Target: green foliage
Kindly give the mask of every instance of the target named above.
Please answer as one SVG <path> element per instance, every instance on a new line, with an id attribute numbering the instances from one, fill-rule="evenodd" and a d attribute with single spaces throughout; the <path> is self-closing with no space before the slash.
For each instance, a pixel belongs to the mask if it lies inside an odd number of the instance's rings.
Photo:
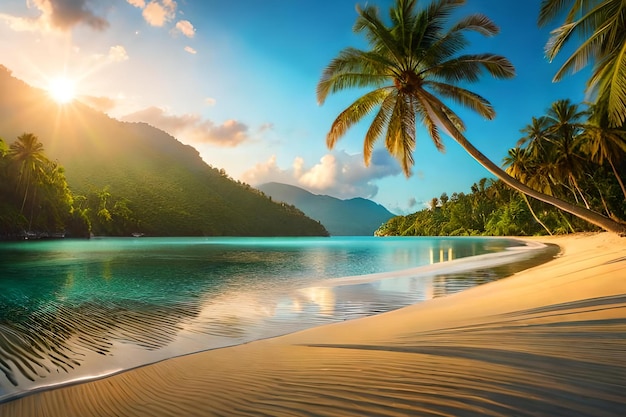
<path id="1" fill-rule="evenodd" d="M 43 152 L 43 146 L 34 134 L 23 134 L 9 147 L 4 146 L 4 142 L 0 143 L 0 193 L 2 197 L 0 207 L 0 237 L 20 237 L 34 231 L 41 236 L 59 233 L 68 233 L 78 236 L 88 236 L 89 230 L 87 220 L 74 210 L 72 196 L 66 181 L 63 168 L 56 163 L 49 160 Z"/>
<path id="2" fill-rule="evenodd" d="M 393 217 L 374 233 L 378 236 L 502 236 L 507 235 L 526 236 L 547 234 L 546 230 L 536 221 L 521 194 L 510 189 L 499 180 L 491 180 L 483 179 L 479 184 L 474 184 L 471 194 L 453 193 L 451 197 L 443 203 L 438 199 L 440 203 L 437 207 L 430 207 L 408 215 Z M 598 230 L 594 226 L 576 217 L 563 212 L 550 205 L 528 199 L 538 217 L 553 234 Z M 619 202 L 619 198 L 614 198 L 606 203 L 611 207 L 620 207 L 623 212 L 623 201 Z M 611 187 L 618 196 L 622 193 L 614 183 Z M 607 174 L 603 177 L 603 181 L 611 182 L 611 176 Z M 599 197 L 597 202 L 592 198 L 592 204 L 599 203 Z M 480 183 L 484 183 L 486 187 L 480 188 Z"/>
<path id="3" fill-rule="evenodd" d="M 363 35 L 368 44 L 368 49 L 345 48 L 326 67 L 317 86 L 318 103 L 324 103 L 328 95 L 347 89 L 366 88 L 370 90 L 340 113 L 332 125 L 326 139 L 327 145 L 331 148 L 352 127 L 372 113 L 371 124 L 364 139 L 364 161 L 369 164 L 375 143 L 383 138 L 386 149 L 399 161 L 405 176 L 410 176 L 414 161 L 413 154 L 416 142 L 416 122 L 423 124 L 436 147 L 440 150 L 445 149 L 440 133 L 448 131 L 456 140 L 465 129 L 460 117 L 445 103 L 451 101 L 490 120 L 496 115 L 490 103 L 479 95 L 466 89 L 468 85 L 480 79 L 482 75 L 488 74 L 497 79 L 512 78 L 515 73 L 513 65 L 503 56 L 487 53 L 472 54 L 464 51 L 469 46 L 471 32 L 490 37 L 500 30 L 487 16 L 475 14 L 453 21 L 451 16 L 460 13 L 464 2 L 458 1 L 435 0 L 430 4 L 413 1 L 396 0 L 390 8 L 388 23 L 380 14 L 378 7 L 368 4 L 358 7 L 354 31 Z"/>
<path id="4" fill-rule="evenodd" d="M 66 105 L 63 111 L 43 93 L 12 77 L 0 69 L 0 109 L 3 116 L 0 120 L 0 132 L 7 138 L 16 138 L 25 128 L 40 136 L 48 157 L 64 167 L 68 185 L 74 195 L 68 207 L 74 222 L 82 219 L 93 228 L 93 234 L 127 236 L 135 231 L 150 236 L 324 236 L 328 233 L 320 223 L 309 218 L 296 208 L 273 202 L 247 184 L 237 182 L 228 177 L 225 171 L 207 165 L 193 147 L 181 143 L 165 132 L 143 123 L 123 123 L 78 102 Z M 29 189 L 26 205 L 30 205 L 33 193 Z"/>
<path id="5" fill-rule="evenodd" d="M 621 127 L 609 127 L 608 123 L 600 121 L 595 106 L 588 110 L 581 111 L 578 105 L 565 100 L 559 100 L 548 109 L 545 116 L 533 117 L 531 123 L 520 130 L 524 134 L 516 148 L 510 150 L 504 160 L 508 173 L 533 189 L 555 196 L 572 204 L 583 205 L 620 223 L 626 218 L 626 193 L 624 189 L 622 176 L 626 173 L 626 131 Z M 433 198 L 429 208 L 410 215 L 393 218 L 377 231 L 377 235 L 531 235 L 549 233 L 555 234 L 597 230 L 597 227 L 552 206 L 523 196 L 507 187 L 502 182 L 484 179 L 473 185 L 471 194 L 455 193 L 448 199 L 445 193 L 438 198 Z"/>

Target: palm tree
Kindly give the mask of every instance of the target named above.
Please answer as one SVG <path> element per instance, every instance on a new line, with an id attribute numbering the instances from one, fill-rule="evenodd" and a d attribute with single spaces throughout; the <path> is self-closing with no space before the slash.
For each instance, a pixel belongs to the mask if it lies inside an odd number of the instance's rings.
<path id="1" fill-rule="evenodd" d="M 584 141 L 583 146 L 592 161 L 601 165 L 606 161 L 610 165 L 614 175 L 620 186 L 626 201 L 626 188 L 616 168 L 615 163 L 619 161 L 626 153 L 626 131 L 622 129 L 614 128 L 609 127 L 607 118 L 600 113 L 594 111 L 595 107 L 592 107 L 590 117 L 583 133 L 583 137 Z"/>
<path id="2" fill-rule="evenodd" d="M 29 133 L 25 133 L 18 137 L 16 141 L 10 145 L 9 151 L 9 155 L 12 160 L 19 165 L 19 172 L 18 187 L 24 187 L 24 195 L 20 211 L 23 214 L 24 209 L 30 186 L 34 179 L 42 170 L 42 168 L 48 161 L 43 151 L 43 146 L 36 135 Z"/>
<path id="3" fill-rule="evenodd" d="M 567 42 L 576 37 L 582 40 L 580 44 L 559 69 L 554 77 L 554 81 L 559 81 L 568 73 L 576 72 L 593 62 L 593 70 L 586 89 L 596 97 L 596 103 L 600 104 L 607 113 L 610 127 L 621 126 L 626 118 L 626 31 L 624 27 L 626 20 L 626 3 L 622 0 L 542 0 L 538 22 L 541 27 L 551 22 L 564 11 L 568 11 L 563 25 L 552 31 L 551 36 L 546 46 L 547 57 L 552 61 L 559 53 Z"/>
<path id="4" fill-rule="evenodd" d="M 497 165 L 488 159 L 465 138 L 463 120 L 441 99 L 450 99 L 489 119 L 496 116 L 491 105 L 485 98 L 458 85 L 476 81 L 484 70 L 497 78 L 509 78 L 515 75 L 514 66 L 504 57 L 492 54 L 458 54 L 469 43 L 464 34 L 470 30 L 486 36 L 496 35 L 499 29 L 488 17 L 479 14 L 469 15 L 445 30 L 445 26 L 451 13 L 464 4 L 465 0 L 436 0 L 423 9 L 416 10 L 417 0 L 396 0 L 390 11 L 391 25 L 387 26 L 381 19 L 378 9 L 373 6 L 357 7 L 358 16 L 354 27 L 355 31 L 364 33 L 370 45 L 367 51 L 351 48 L 344 49 L 328 64 L 317 86 L 317 100 L 322 105 L 329 94 L 356 87 L 373 87 L 371 91 L 359 98 L 342 112 L 333 123 L 327 137 L 327 146 L 332 148 L 348 129 L 373 111 L 377 110 L 364 139 L 364 160 L 368 165 L 375 142 L 384 135 L 386 148 L 400 163 L 405 175 L 410 176 L 415 145 L 417 120 L 424 125 L 437 148 L 443 150 L 440 130 L 449 135 L 483 166 L 508 185 L 524 193 L 582 218 L 602 228 L 621 234 L 626 234 L 625 226 L 598 213 L 535 191 L 507 174 Z"/>
<path id="5" fill-rule="evenodd" d="M 548 156 L 553 167 L 552 178 L 561 183 L 568 182 L 573 192 L 575 200 L 578 201 L 576 191 L 588 209 L 589 205 L 576 179 L 584 173 L 584 159 L 580 152 L 581 134 L 584 128 L 583 119 L 589 113 L 580 110 L 577 104 L 572 104 L 568 98 L 556 101 L 548 110 L 546 117 L 548 125 L 545 138 L 551 144 Z"/>
<path id="6" fill-rule="evenodd" d="M 507 167 L 506 171 L 508 174 L 522 182 L 530 185 L 533 181 L 535 176 L 531 173 L 534 171 L 535 160 L 534 162 L 527 147 L 526 148 L 516 147 L 509 150 L 503 161 L 503 165 Z M 548 227 L 537 216 L 525 194 L 520 192 L 520 193 L 536 222 L 540 224 L 550 236 L 552 234 Z"/>

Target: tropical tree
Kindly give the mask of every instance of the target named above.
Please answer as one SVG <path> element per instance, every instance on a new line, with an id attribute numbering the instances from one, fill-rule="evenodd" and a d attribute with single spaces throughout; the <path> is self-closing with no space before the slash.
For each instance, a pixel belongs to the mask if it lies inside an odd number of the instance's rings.
<path id="1" fill-rule="evenodd" d="M 423 8 L 417 9 L 417 0 L 396 0 L 390 11 L 390 26 L 381 19 L 378 8 L 371 6 L 357 7 L 358 16 L 353 29 L 358 33 L 364 33 L 370 47 L 369 51 L 350 47 L 343 50 L 326 67 L 317 86 L 318 103 L 323 104 L 329 94 L 352 88 L 373 88 L 341 112 L 333 123 L 327 136 L 327 147 L 332 148 L 348 129 L 375 110 L 373 119 L 364 139 L 364 160 L 368 165 L 375 142 L 384 136 L 386 149 L 398 159 L 405 174 L 410 177 L 415 146 L 417 121 L 424 125 L 437 148 L 443 150 L 441 131 L 450 136 L 488 170 L 508 185 L 530 196 L 558 207 L 605 229 L 621 234 L 626 234 L 626 226 L 593 211 L 536 191 L 510 176 L 486 157 L 465 138 L 463 120 L 443 101 L 448 99 L 472 110 L 488 119 L 494 119 L 495 113 L 490 103 L 483 97 L 461 86 L 478 80 L 484 71 L 497 78 L 512 78 L 515 73 L 514 67 L 505 57 L 492 54 L 459 54 L 468 45 L 467 32 L 475 32 L 487 36 L 498 34 L 498 27 L 487 17 L 480 14 L 469 15 L 446 28 L 451 13 L 464 4 L 464 0 L 436 0 Z"/>
<path id="2" fill-rule="evenodd" d="M 528 148 L 520 148 L 519 146 L 509 150 L 503 161 L 507 173 L 517 179 L 527 184 L 533 181 L 536 176 L 533 176 L 532 173 L 537 164 L 533 160 Z M 525 194 L 520 193 L 529 209 L 531 214 L 537 223 L 538 223 L 546 230 L 548 234 L 552 235 L 550 230 L 539 218 L 533 209 L 528 199 Z M 545 178 L 542 174 L 540 177 Z M 533 120 L 537 120 L 534 117 Z"/>
<path id="3" fill-rule="evenodd" d="M 588 122 L 583 133 L 584 142 L 583 146 L 592 161 L 601 165 L 608 162 L 626 200 L 626 187 L 615 165 L 626 155 L 626 133 L 625 129 L 613 128 L 609 126 L 607 117 L 601 113 L 594 111 L 594 107 L 592 107 Z"/>
<path id="4" fill-rule="evenodd" d="M 554 102 L 547 112 L 546 118 L 548 126 L 543 137 L 550 145 L 546 154 L 552 167 L 551 177 L 557 182 L 563 184 L 567 182 L 573 191 L 574 198 L 577 202 L 579 195 L 586 207 L 590 207 L 578 183 L 577 177 L 581 177 L 585 169 L 584 164 L 585 160 L 581 152 L 582 133 L 585 126 L 583 122 L 587 112 L 579 109 L 577 104 L 571 103 L 569 99 L 563 99 Z"/>
<path id="5" fill-rule="evenodd" d="M 592 63 L 593 69 L 586 88 L 595 98 L 596 104 L 602 107 L 602 112 L 606 112 L 611 127 L 622 126 L 626 118 L 626 30 L 624 30 L 626 19 L 626 3 L 622 0 L 542 0 L 538 21 L 540 26 L 545 26 L 567 11 L 563 24 L 552 32 L 546 47 L 547 57 L 552 61 L 561 51 L 566 44 L 573 39 L 580 39 L 580 44 L 566 60 L 554 76 L 555 81 L 561 80 L 566 74 L 576 72 Z"/>
<path id="6" fill-rule="evenodd" d="M 29 133 L 25 133 L 18 137 L 16 141 L 10 145 L 9 152 L 9 156 L 19 167 L 18 181 L 17 186 L 25 189 L 20 211 L 23 214 L 24 209 L 31 184 L 42 171 L 44 165 L 49 162 L 44 153 L 43 146 L 36 135 Z"/>

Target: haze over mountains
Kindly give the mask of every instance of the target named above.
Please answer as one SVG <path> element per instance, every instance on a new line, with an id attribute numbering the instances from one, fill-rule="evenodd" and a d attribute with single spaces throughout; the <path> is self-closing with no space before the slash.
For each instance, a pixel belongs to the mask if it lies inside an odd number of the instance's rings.
<path id="1" fill-rule="evenodd" d="M 118 233 L 124 235 L 132 228 L 147 235 L 172 236 L 271 236 L 328 235 L 321 223 L 308 218 L 299 210 L 288 205 L 274 202 L 248 185 L 234 181 L 223 171 L 207 165 L 193 147 L 183 144 L 167 133 L 144 123 L 121 122 L 76 101 L 63 107 L 55 103 L 41 90 L 34 88 L 11 76 L 10 71 L 0 65 L 0 136 L 9 144 L 25 132 L 35 134 L 43 145 L 46 156 L 62 164 L 70 188 L 76 196 L 107 192 L 110 202 L 124 200 L 132 212 L 133 224 L 120 228 Z"/>
<path id="2" fill-rule="evenodd" d="M 295 186 L 272 182 L 256 187 L 276 201 L 282 201 L 295 206 L 313 219 L 318 220 L 324 225 L 331 235 L 358 236 L 371 236 L 381 225 L 395 215 L 382 206 L 370 200 L 359 198 L 343 200 L 325 195 L 317 195 Z"/>

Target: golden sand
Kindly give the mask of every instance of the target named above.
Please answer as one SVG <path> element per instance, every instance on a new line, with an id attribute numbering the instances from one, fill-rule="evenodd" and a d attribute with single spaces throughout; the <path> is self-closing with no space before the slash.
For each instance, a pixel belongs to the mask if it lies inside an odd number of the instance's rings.
<path id="1" fill-rule="evenodd" d="M 176 358 L 91 382 L 38 393 L 0 405 L 1 417 L 68 416 L 403 416 L 626 416 L 626 239 L 603 233 L 539 239 L 562 247 L 561 256 L 548 263 L 519 273 L 511 277 L 442 298 L 372 317 L 314 328 L 282 337 Z"/>

